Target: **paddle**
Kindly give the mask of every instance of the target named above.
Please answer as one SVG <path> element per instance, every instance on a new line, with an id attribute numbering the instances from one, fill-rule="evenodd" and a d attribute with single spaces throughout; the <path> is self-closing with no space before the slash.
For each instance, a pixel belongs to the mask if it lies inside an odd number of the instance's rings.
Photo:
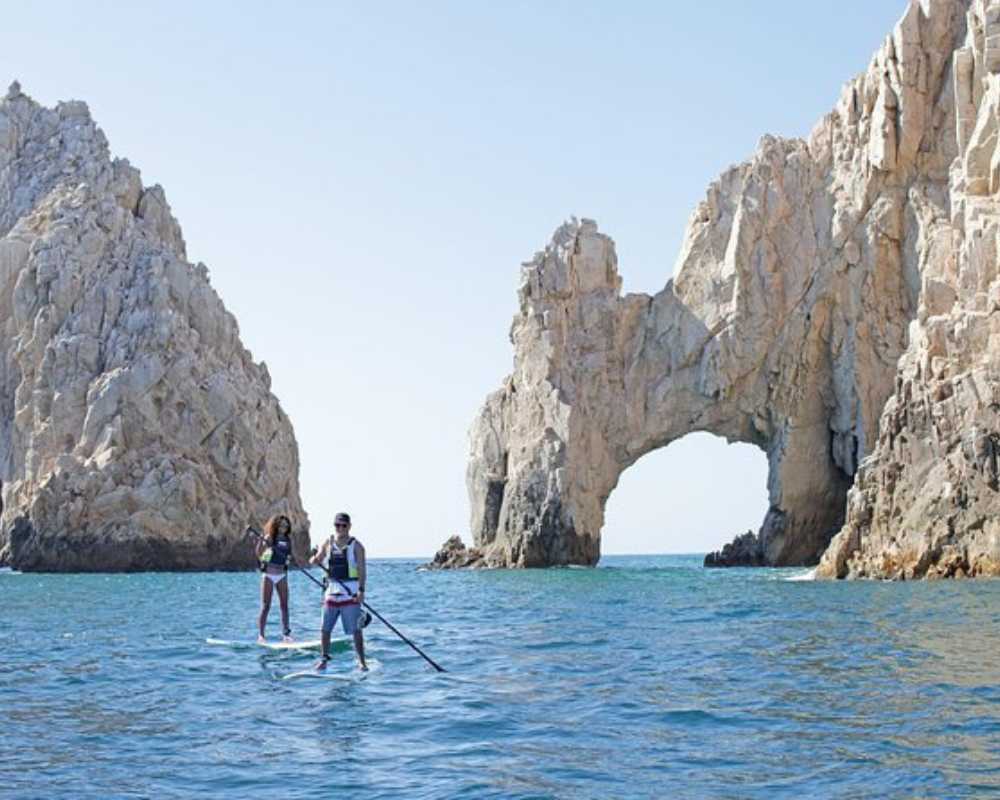
<path id="1" fill-rule="evenodd" d="M 397 629 L 376 610 L 366 602 L 362 601 L 363 607 L 377 618 L 396 635 L 422 657 L 439 672 L 447 672 L 444 668 L 439 665 L 423 652 L 420 648 Z M 336 581 L 350 595 L 350 589 L 341 581 L 332 575 L 328 568 L 322 564 L 317 564 L 330 579 Z M 326 587 L 299 564 L 295 561 L 295 566 L 312 581 L 322 588 Z M 264 542 L 264 536 L 252 526 L 247 526 L 246 531 Z"/>

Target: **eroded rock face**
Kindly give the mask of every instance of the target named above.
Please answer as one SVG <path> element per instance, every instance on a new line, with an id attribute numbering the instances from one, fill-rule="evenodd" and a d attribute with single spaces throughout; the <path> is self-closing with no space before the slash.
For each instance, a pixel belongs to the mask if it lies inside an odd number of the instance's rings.
<path id="1" fill-rule="evenodd" d="M 894 391 L 883 410 L 877 444 L 862 465 L 848 499 L 846 524 L 824 555 L 817 574 L 826 577 L 920 578 L 1000 575 L 1000 315 L 1000 63 L 1000 2 L 973 2 L 970 9 L 964 45 L 954 51 L 951 96 L 956 108 L 955 140 L 958 156 L 952 164 L 949 187 L 951 216 L 937 234 L 922 265 L 920 306 L 911 326 L 910 343 L 896 370 Z"/>
<path id="2" fill-rule="evenodd" d="M 143 187 L 138 171 L 123 160 L 110 158 L 106 140 L 82 102 L 61 103 L 53 110 L 38 105 L 13 84 L 0 105 L 0 481 L 2 488 L 0 560 L 24 570 L 218 569 L 251 566 L 254 556 L 241 534 L 245 525 L 282 511 L 291 517 L 302 553 L 308 546 L 308 522 L 299 497 L 297 447 L 289 420 L 270 391 L 269 373 L 240 343 L 237 323 L 209 284 L 207 268 L 187 262 L 184 241 L 160 186 Z"/>
<path id="3" fill-rule="evenodd" d="M 474 542 L 494 565 L 595 564 L 606 501 L 624 470 L 645 454 L 695 430 L 761 446 L 768 456 L 770 508 L 758 534 L 765 564 L 815 564 L 845 519 L 846 497 L 862 460 L 871 453 L 858 489 L 870 486 L 896 402 L 908 407 L 899 424 L 913 430 L 906 462 L 924 464 L 913 470 L 913 489 L 951 447 L 913 443 L 931 435 L 930 421 L 918 433 L 912 415 L 934 416 L 906 371 L 923 362 L 920 381 L 930 375 L 929 362 L 916 356 L 925 340 L 936 342 L 932 353 L 968 380 L 963 363 L 987 365 L 997 238 L 989 223 L 1000 181 L 996 151 L 1000 58 L 992 50 L 1000 5 L 956 0 L 913 1 L 866 71 L 845 86 L 836 109 L 820 121 L 806 141 L 764 137 L 751 161 L 729 170 L 712 186 L 689 222 L 674 278 L 657 295 L 622 295 L 613 243 L 589 221 L 567 223 L 521 272 L 520 311 L 513 321 L 514 372 L 486 402 L 472 428 L 468 478 Z M 921 320 L 948 313 L 960 295 L 970 303 L 946 334 Z M 965 432 L 968 408 L 961 399 L 950 423 Z M 984 372 L 976 396 L 992 396 L 991 375 Z M 961 267 L 970 251 L 978 252 L 972 272 Z M 848 529 L 855 524 L 857 500 L 853 494 Z M 983 431 L 997 429 L 990 418 L 981 417 Z M 962 362 L 949 336 L 969 354 Z M 990 470 L 988 454 L 979 469 Z"/>

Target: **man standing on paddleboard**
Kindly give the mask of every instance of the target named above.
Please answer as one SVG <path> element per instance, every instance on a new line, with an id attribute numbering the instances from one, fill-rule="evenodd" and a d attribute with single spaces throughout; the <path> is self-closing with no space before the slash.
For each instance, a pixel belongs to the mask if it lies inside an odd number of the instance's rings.
<path id="1" fill-rule="evenodd" d="M 311 564 L 324 564 L 329 577 L 327 587 L 324 593 L 321 639 L 322 655 L 316 666 L 318 670 L 326 669 L 329 658 L 329 647 L 332 630 L 339 616 L 345 634 L 352 635 L 360 669 L 368 670 L 365 658 L 362 620 L 366 575 L 365 551 L 361 543 L 350 535 L 351 521 L 349 514 L 341 512 L 336 514 L 334 524 L 335 532 L 320 548 L 310 560 Z"/>

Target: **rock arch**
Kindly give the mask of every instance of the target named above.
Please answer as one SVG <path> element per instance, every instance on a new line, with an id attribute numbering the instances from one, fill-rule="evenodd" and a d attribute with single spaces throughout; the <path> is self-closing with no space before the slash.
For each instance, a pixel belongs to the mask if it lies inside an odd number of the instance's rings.
<path id="1" fill-rule="evenodd" d="M 623 471 L 643 455 L 694 430 L 760 446 L 769 460 L 769 509 L 758 533 L 768 564 L 814 564 L 844 521 L 846 498 L 860 461 L 875 445 L 880 414 L 895 387 L 896 363 L 908 345 L 909 323 L 949 298 L 935 291 L 935 273 L 951 245 L 949 167 L 958 153 L 951 53 L 965 34 L 967 2 L 914 2 L 864 74 L 846 85 L 836 109 L 820 121 L 806 141 L 765 137 L 750 161 L 725 172 L 690 218 L 674 278 L 657 295 L 622 294 L 614 243 L 589 220 L 567 222 L 556 231 L 549 245 L 522 268 L 519 312 L 513 320 L 514 370 L 499 390 L 488 397 L 470 431 L 471 450 L 467 473 L 473 539 L 489 564 L 520 566 L 597 563 L 605 503 Z"/>
<path id="2" fill-rule="evenodd" d="M 655 296 L 631 295 L 621 298 L 613 245 L 590 221 L 562 226 L 547 251 L 526 267 L 521 291 L 522 313 L 513 326 L 517 368 L 502 390 L 489 398 L 472 432 L 473 454 L 468 473 L 476 544 L 489 547 L 504 563 L 528 566 L 567 563 L 595 564 L 606 503 L 622 472 L 647 453 L 697 430 L 760 446 L 768 456 L 770 508 L 762 529 L 770 559 L 777 564 L 813 560 L 840 523 L 853 463 L 854 443 L 866 421 L 852 418 L 848 428 L 838 432 L 830 428 L 823 395 L 834 401 L 832 357 L 822 344 L 832 322 L 822 303 L 814 300 L 812 313 L 784 314 L 786 331 L 757 342 L 748 341 L 731 318 L 698 315 L 677 295 L 681 277 Z M 787 358 L 783 339 L 794 337 L 801 343 L 794 358 Z M 819 451 L 826 457 L 817 463 L 803 464 L 803 454 Z M 850 447 L 837 444 L 838 437 L 852 439 Z M 825 540 L 802 533 L 818 529 Z"/>

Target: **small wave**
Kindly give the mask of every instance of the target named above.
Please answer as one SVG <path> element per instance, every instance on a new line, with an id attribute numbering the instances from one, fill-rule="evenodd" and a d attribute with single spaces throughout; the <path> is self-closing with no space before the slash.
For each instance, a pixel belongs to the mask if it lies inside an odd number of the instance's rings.
<path id="1" fill-rule="evenodd" d="M 663 711 L 658 716 L 661 723 L 674 724 L 691 727 L 707 726 L 712 727 L 722 726 L 733 727 L 753 726 L 759 724 L 760 720 L 748 717 L 744 718 L 716 713 L 695 708 L 681 708 Z"/>
<path id="2" fill-rule="evenodd" d="M 0 574 L 19 575 L 23 574 L 23 573 L 14 569 L 10 567 L 2 567 L 0 570 Z"/>
<path id="3" fill-rule="evenodd" d="M 812 568 L 806 572 L 790 576 L 783 579 L 787 581 L 812 581 L 816 579 L 816 568 Z"/>

